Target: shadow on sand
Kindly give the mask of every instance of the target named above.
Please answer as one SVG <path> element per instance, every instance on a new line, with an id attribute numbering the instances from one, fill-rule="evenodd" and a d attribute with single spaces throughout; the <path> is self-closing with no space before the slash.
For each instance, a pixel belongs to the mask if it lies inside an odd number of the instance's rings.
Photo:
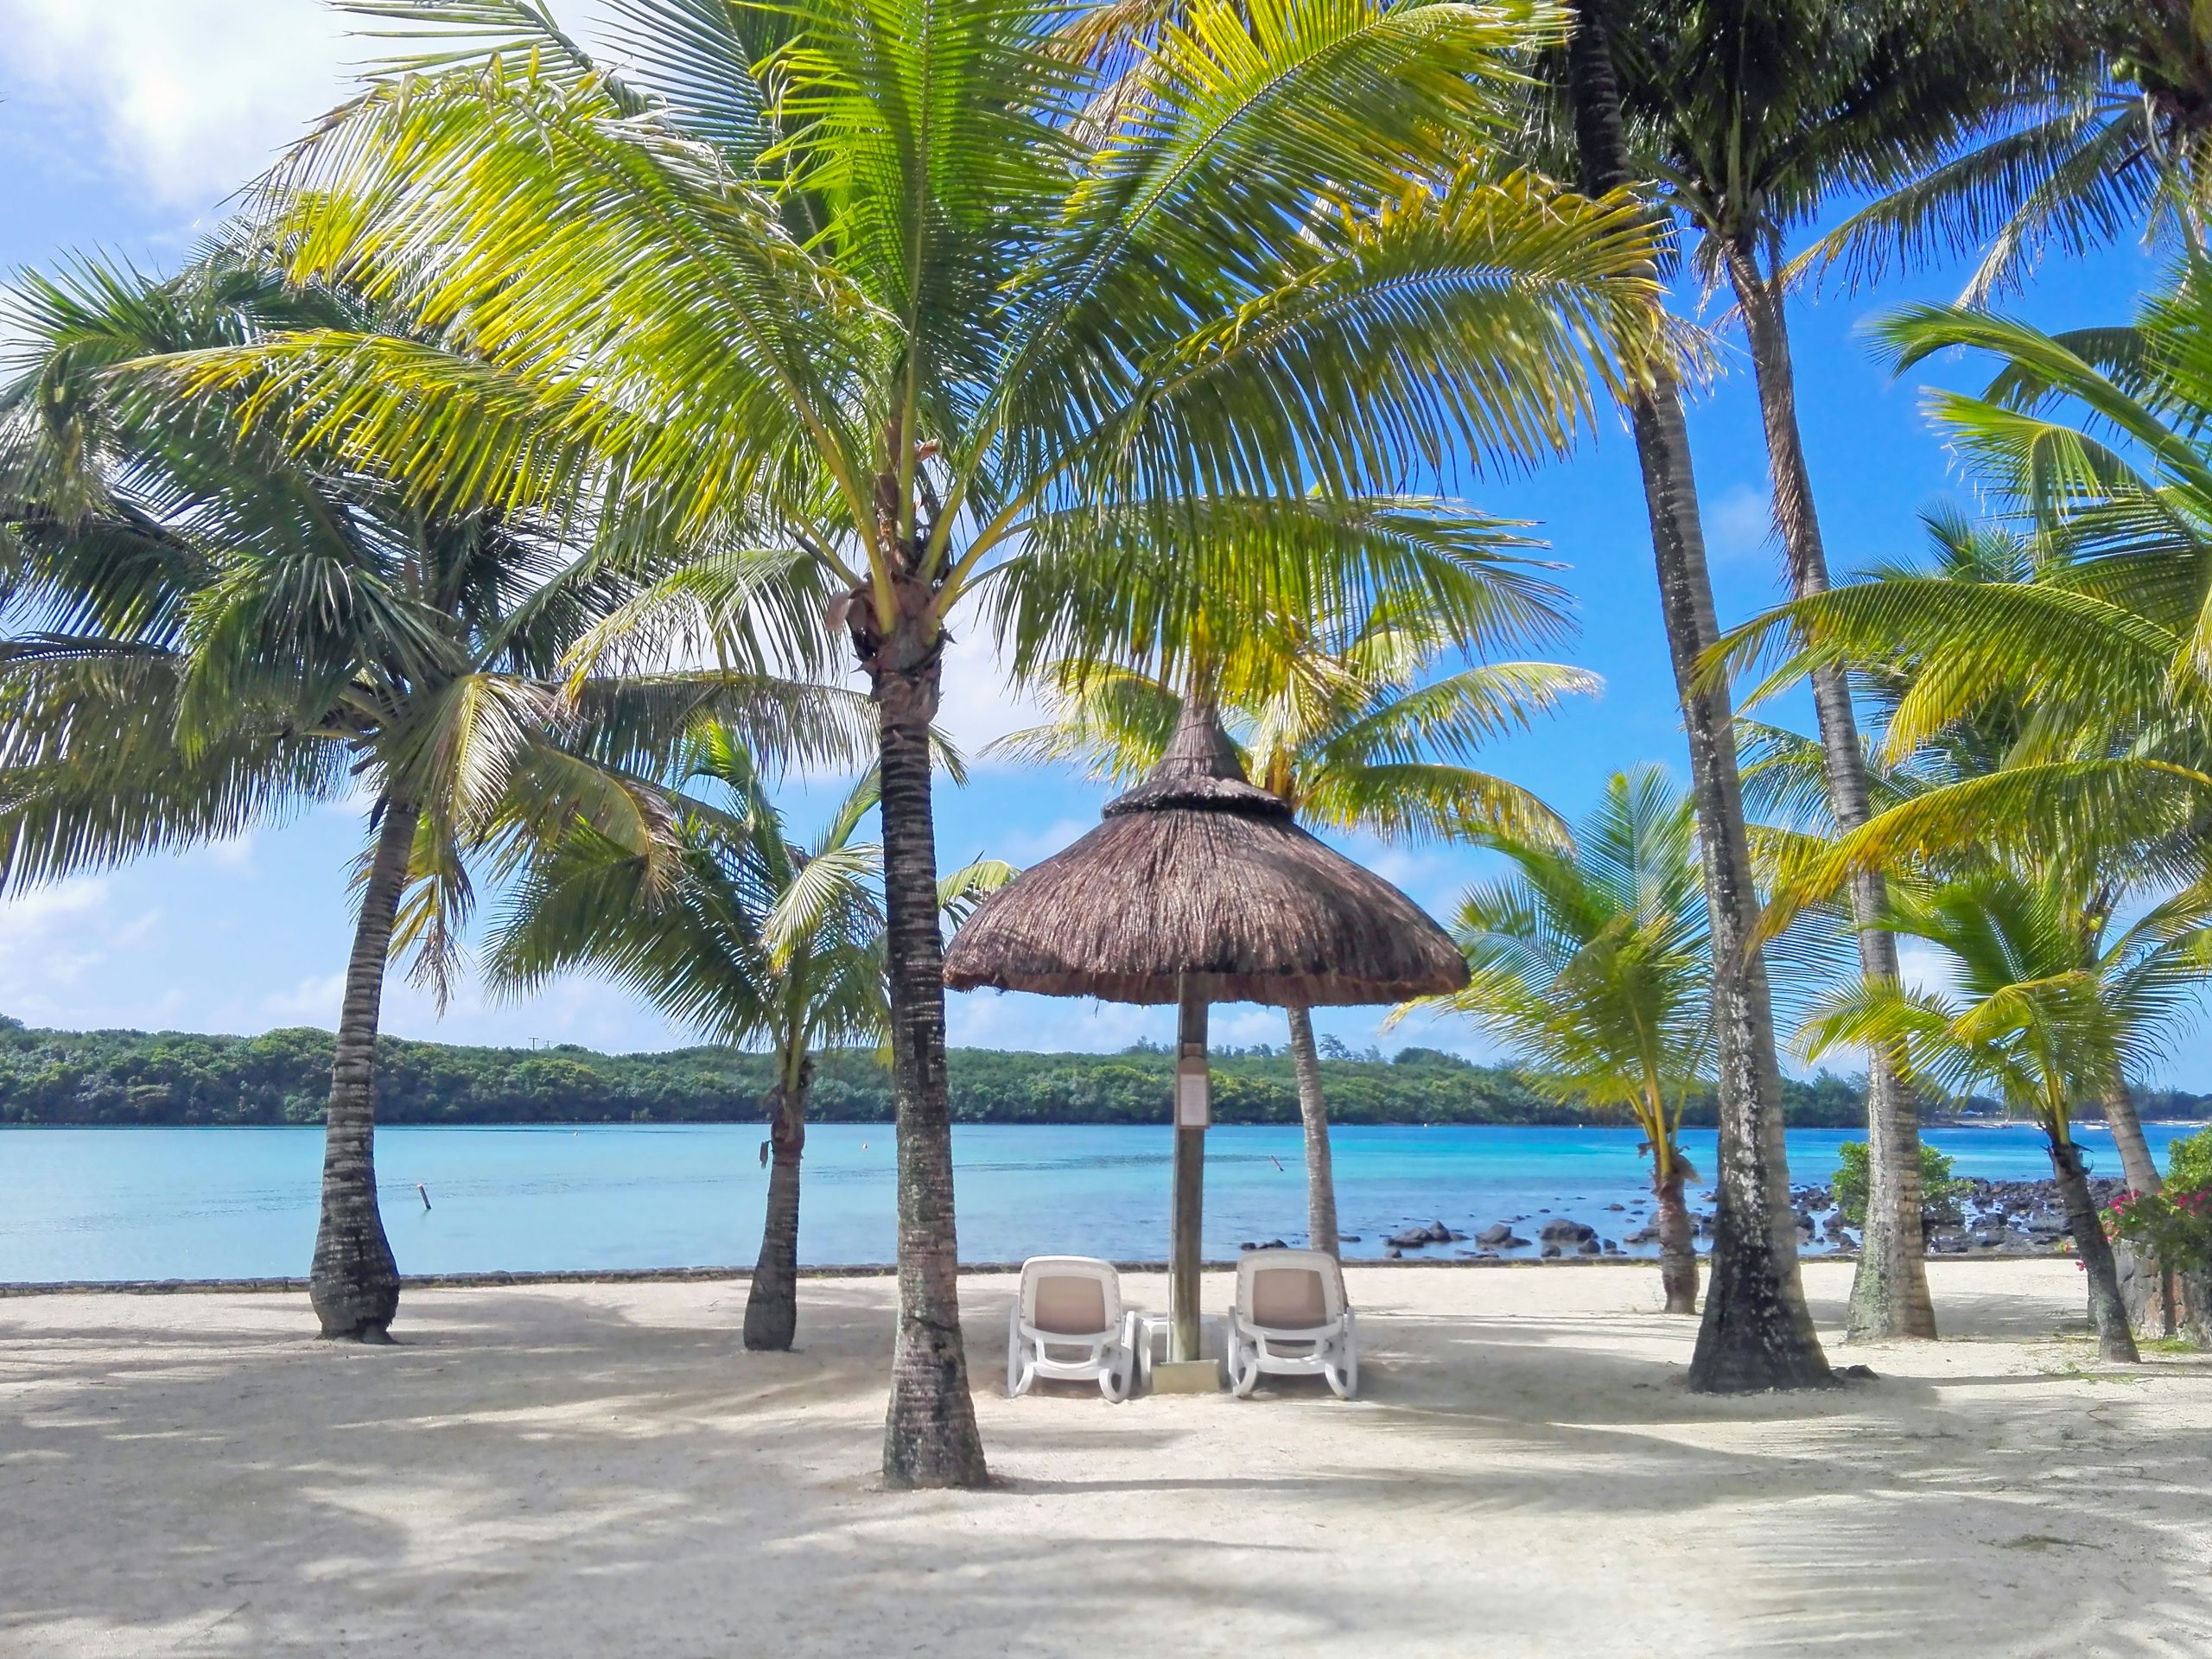
<path id="1" fill-rule="evenodd" d="M 2113 1382 L 2054 1332 L 2065 1310 L 2014 1295 L 1947 1303 L 1948 1368 L 1819 1395 L 1697 1400 L 1681 1387 L 1693 1325 L 1657 1314 L 1435 1315 L 1408 1280 L 1369 1319 L 1364 1397 L 1339 1405 L 1317 1382 L 1268 1388 L 1258 1399 L 1145 1400 L 1116 1409 L 1079 1388 L 1008 1402 L 995 1379 L 1006 1281 L 977 1283 L 967 1301 L 979 1403 L 1001 1484 L 985 1494 L 884 1494 L 873 1486 L 892 1293 L 884 1281 L 808 1281 L 798 1353 L 747 1355 L 737 1342 L 741 1284 L 453 1290 L 413 1296 L 398 1348 L 338 1349 L 305 1338 L 297 1298 L 175 1298 L 156 1318 L 97 1297 L 0 1311 L 0 1652 L 42 1659 L 123 1654 L 613 1655 L 1096 1653 L 1102 1637 L 1208 1653 L 1326 1642 L 1355 1654 L 1646 1654 L 1694 1640 L 1705 1654 L 2000 1656 L 2212 1651 L 2212 1592 L 2202 1567 L 2212 1376 L 2181 1359 Z M 2196 1409 L 2145 1411 L 2151 1392 L 2181 1389 Z M 2002 1343 L 2045 1343 L 2031 1370 Z"/>

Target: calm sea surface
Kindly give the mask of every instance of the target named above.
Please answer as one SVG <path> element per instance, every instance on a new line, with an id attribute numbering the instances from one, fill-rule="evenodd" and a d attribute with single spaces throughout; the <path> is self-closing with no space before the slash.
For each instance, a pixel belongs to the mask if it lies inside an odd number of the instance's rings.
<path id="1" fill-rule="evenodd" d="M 757 1125 L 384 1129 L 377 1138 L 383 1207 L 401 1270 L 410 1273 L 749 1264 L 757 1249 L 766 1183 Z M 320 1128 L 55 1129 L 0 1128 L 0 1281 L 270 1276 L 303 1274 L 313 1243 L 321 1142 Z M 1551 1212 L 1586 1220 L 1613 1238 L 1639 1225 L 1649 1199 L 1635 1131 L 1623 1128 L 1342 1128 L 1333 1136 L 1341 1227 L 1363 1237 L 1346 1255 L 1380 1255 L 1384 1233 L 1434 1218 L 1471 1233 L 1495 1220 Z M 962 1258 L 992 1262 L 1061 1251 L 1153 1260 L 1166 1255 L 1171 1134 L 1166 1128 L 966 1126 L 955 1130 Z M 802 1214 L 802 1258 L 813 1265 L 883 1262 L 893 1255 L 893 1141 L 889 1126 L 817 1125 L 809 1130 Z M 1209 1135 L 1205 1243 L 1210 1256 L 1230 1258 L 1244 1241 L 1303 1240 L 1305 1177 L 1298 1128 L 1220 1127 Z M 2022 1125 L 1931 1131 L 1963 1175 L 2035 1179 L 2049 1173 L 2038 1135 Z M 1788 1138 L 1793 1180 L 1826 1182 L 1849 1131 L 1794 1130 Z M 2110 1139 L 2094 1128 L 2082 1134 L 2096 1173 L 2119 1173 Z M 1686 1150 L 1709 1177 L 1715 1139 L 1710 1131 L 1686 1134 Z M 2158 1154 L 2183 1128 L 2151 1128 Z"/>

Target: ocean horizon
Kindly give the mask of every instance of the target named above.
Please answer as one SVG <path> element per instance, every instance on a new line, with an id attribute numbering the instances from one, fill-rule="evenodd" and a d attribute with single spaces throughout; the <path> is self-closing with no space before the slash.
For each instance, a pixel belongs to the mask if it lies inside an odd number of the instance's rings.
<path id="1" fill-rule="evenodd" d="M 380 1202 L 401 1271 L 414 1274 L 749 1266 L 757 1252 L 766 1187 L 760 1124 L 385 1128 L 377 1135 Z M 0 1283 L 255 1278 L 303 1274 L 313 1244 L 322 1139 L 321 1127 L 219 1128 L 10 1128 L 0 1130 Z M 1436 1220 L 1471 1235 L 1497 1221 L 1582 1220 L 1632 1255 L 1653 1253 L 1625 1242 L 1651 1213 L 1639 1132 L 1629 1127 L 1344 1126 L 1332 1135 L 1345 1257 L 1379 1258 L 1390 1232 Z M 953 1130 L 961 1259 L 991 1263 L 1059 1251 L 1147 1261 L 1166 1255 L 1171 1141 L 1167 1126 L 960 1125 Z M 893 1257 L 894 1133 L 886 1123 L 810 1125 L 801 1222 L 801 1262 L 823 1267 L 883 1264 Z M 1270 1239 L 1304 1242 L 1303 1141 L 1297 1125 L 1219 1126 L 1208 1135 L 1205 1250 L 1215 1261 Z M 2023 1123 L 1932 1126 L 1925 1135 L 1967 1177 L 2037 1180 L 2050 1174 L 2039 1131 Z M 1827 1184 L 1854 1130 L 1796 1128 L 1787 1135 L 1792 1182 Z M 1685 1130 L 1681 1142 L 1700 1176 L 1690 1196 L 1700 1208 L 1713 1172 L 1714 1131 Z M 2101 1124 L 2078 1128 L 2095 1175 L 2119 1173 L 2119 1159 Z M 2155 1154 L 2199 1125 L 2146 1125 Z M 1427 1253 L 1447 1261 L 1466 1243 Z"/>

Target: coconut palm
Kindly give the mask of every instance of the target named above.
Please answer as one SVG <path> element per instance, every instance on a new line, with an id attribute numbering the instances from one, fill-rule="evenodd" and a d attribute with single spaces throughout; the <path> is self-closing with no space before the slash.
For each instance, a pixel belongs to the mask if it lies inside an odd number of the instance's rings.
<path id="1" fill-rule="evenodd" d="M 1560 1097 L 1626 1112 L 1643 1132 L 1649 1158 L 1667 1312 L 1688 1314 L 1696 1311 L 1697 1264 L 1684 1182 L 1696 1176 L 1676 1142 L 1683 1099 L 1710 1067 L 1713 958 L 1691 804 L 1656 766 L 1614 774 L 1567 847 L 1497 835 L 1490 842 L 1514 865 L 1510 877 L 1471 887 L 1460 902 L 1453 930 L 1470 963 L 1471 982 L 1464 990 L 1395 1011 L 1462 1013 L 1535 1068 L 1539 1087 Z"/>
<path id="2" fill-rule="evenodd" d="M 701 714 L 720 710 L 774 756 L 849 753 L 857 713 L 839 693 L 804 693 L 716 672 L 563 682 L 563 654 L 651 569 L 620 577 L 598 550 L 526 512 L 420 511 L 385 479 L 311 445 L 287 448 L 232 397 L 159 397 L 113 367 L 152 354 L 251 340 L 282 328 L 340 326 L 377 339 L 378 315 L 336 290 L 288 290 L 251 251 L 218 251 L 177 278 L 156 283 L 98 264 L 21 283 L 11 318 L 23 346 L 0 400 L 0 505 L 10 523 L 11 632 L 0 649 L 0 865 L 10 887 L 283 822 L 314 804 L 359 798 L 369 832 L 334 1052 L 311 1296 L 324 1336 L 383 1342 L 397 1306 L 397 1273 L 377 1207 L 373 1160 L 376 1038 L 388 958 L 396 948 L 418 947 L 418 969 L 443 995 L 473 901 L 471 864 L 499 861 L 541 823 L 581 817 L 640 846 L 658 846 L 658 792 L 631 767 Z"/>
<path id="3" fill-rule="evenodd" d="M 1783 1135 L 1780 1076 L 1766 964 L 1756 941 L 1758 909 L 1733 741 L 1732 702 L 1725 685 L 1699 677 L 1700 658 L 1719 639 L 1678 376 L 1665 364 L 1629 388 L 1624 401 L 1641 463 L 1666 631 L 1688 741 L 1691 786 L 1703 855 L 1714 957 L 1714 1046 L 1720 1122 L 1717 1218 L 1712 1278 L 1688 1382 L 1694 1390 L 1721 1392 L 1823 1385 L 1833 1380 L 1802 1293 Z M 1646 186 L 1627 137 L 1613 8 L 1603 0 L 1577 0 L 1574 30 L 1557 73 L 1581 185 L 1594 194 Z"/>
<path id="4" fill-rule="evenodd" d="M 2005 38 L 1990 41 L 1984 71 L 1993 86 L 2010 82 L 2013 96 L 1971 141 L 1883 194 L 1829 232 L 1797 261 L 1800 268 L 1838 268 L 1853 281 L 1878 281 L 1891 270 L 1978 254 L 1961 300 L 1978 304 L 2024 281 L 2047 253 L 2085 254 L 2135 232 L 2169 252 L 2202 248 L 2212 199 L 2212 22 L 2200 7 L 2171 0 L 2102 0 L 2087 7 L 2065 0 L 2026 0 L 2026 3 L 1968 10 Z"/>
<path id="5" fill-rule="evenodd" d="M 2212 965 L 2212 893 L 2199 887 L 2156 905 L 2132 925 L 2120 925 L 2101 893 L 2085 895 L 2062 874 L 2028 875 L 1993 868 L 1920 891 L 1894 892 L 1890 921 L 1899 931 L 1942 947 L 1951 965 L 1952 988 L 1938 992 L 1864 983 L 1834 995 L 1807 1023 L 1808 1046 L 1815 1055 L 1838 1045 L 1883 1044 L 1923 1087 L 1956 1096 L 1988 1089 L 2043 1129 L 2075 1243 L 2088 1274 L 2090 1310 L 2105 1358 L 2137 1359 L 2112 1252 L 2087 1179 L 2086 1160 L 2070 1135 L 2075 1104 L 2101 1098 L 2164 1055 L 2175 1028 L 2195 1013 L 2195 1000 Z"/>
<path id="6" fill-rule="evenodd" d="M 1223 649 L 1202 675 L 1252 780 L 1288 803 L 1307 828 L 1371 834 L 1387 842 L 1451 841 L 1503 833 L 1535 844 L 1558 840 L 1560 831 L 1551 811 L 1527 791 L 1470 764 L 1483 743 L 1551 709 L 1561 696 L 1598 690 L 1596 676 L 1548 662 L 1497 662 L 1431 678 L 1432 667 L 1447 649 L 1478 645 L 1421 609 L 1383 605 L 1347 626 L 1326 627 L 1311 618 L 1281 619 Z M 1154 674 L 1108 663 L 1077 659 L 1052 664 L 1044 672 L 1052 722 L 1001 738 L 993 749 L 1035 764 L 1077 763 L 1095 779 L 1132 784 L 1156 766 L 1178 724 L 1183 697 Z M 1310 1010 L 1286 1008 L 1304 1130 L 1310 1246 L 1335 1253 L 1338 1239 L 1325 1095 Z"/>
<path id="7" fill-rule="evenodd" d="M 1793 594 L 1823 592 L 1831 580 L 1798 418 L 1783 264 L 1787 240 L 1836 196 L 1904 180 L 1955 147 L 2006 95 L 2004 52 L 2014 49 L 2013 22 L 1996 9 L 1835 3 L 1832 0 L 1715 1 L 1699 4 L 1627 4 L 1616 10 L 1617 60 L 1627 135 L 1639 170 L 1655 181 L 1654 199 L 1692 233 L 1691 258 L 1708 283 L 1726 280 L 1751 346 L 1772 483 L 1772 503 Z M 1917 1124 L 1912 1100 L 1881 1055 L 1870 1055 L 1867 1086 L 1871 1181 L 1866 1230 L 1847 1318 L 1848 1337 L 1934 1337 L 1922 1238 Z M 1848 830 L 1871 814 L 1851 690 L 1840 670 L 1821 669 L 1811 679 L 1832 818 Z M 1879 874 L 1866 871 L 1852 886 L 1863 972 L 1880 980 L 1897 977 L 1895 943 L 1870 922 L 1884 906 Z"/>
<path id="8" fill-rule="evenodd" d="M 1815 661 L 1850 667 L 1891 687 L 1882 753 L 1894 764 L 1921 752 L 1955 751 L 1925 782 L 1781 889 L 1783 901 L 1816 892 L 1849 869 L 1994 855 L 2042 868 L 2063 857 L 2088 881 L 2120 873 L 2131 890 L 2188 885 L 2203 870 L 2202 817 L 2212 810 L 2212 714 L 2202 643 L 2212 588 L 2212 454 L 2202 438 L 2212 396 L 2202 345 L 2212 325 L 2212 286 L 2202 262 L 2189 259 L 2169 289 L 2147 300 L 2133 325 L 2052 334 L 1971 308 L 1913 308 L 1883 322 L 1883 337 L 1902 364 L 1957 344 L 1992 352 L 2000 368 L 1983 394 L 1937 394 L 1930 406 L 2005 522 L 1986 531 L 1980 569 L 1899 570 L 1770 613 L 1729 639 L 1734 662 L 1783 643 L 1782 680 Z M 2124 1094 L 2109 1103 L 2132 1180 L 2154 1191 L 2158 1175 Z"/>
<path id="9" fill-rule="evenodd" d="M 765 1043 L 775 1058 L 774 1084 L 767 1100 L 772 1159 L 763 1237 L 746 1306 L 742 1338 L 748 1350 L 788 1350 L 796 1332 L 798 1215 L 808 1093 L 816 1048 L 881 1041 L 887 1020 L 880 848 L 857 838 L 877 800 L 872 777 L 849 793 L 810 844 L 791 840 L 753 759 L 728 728 L 711 724 L 689 741 L 672 798 L 683 870 L 672 883 L 656 880 L 654 849 L 627 846 L 582 821 L 565 836 L 540 842 L 491 938 L 484 963 L 488 982 L 510 992 L 531 992 L 555 976 L 580 969 L 604 974 L 716 1043 Z M 1012 877 L 1010 867 L 987 860 L 946 876 L 941 902 L 956 912 Z"/>
<path id="10" fill-rule="evenodd" d="M 2212 808 L 2212 692 L 2202 643 L 2212 587 L 2212 460 L 2202 438 L 2212 388 L 2205 370 L 2212 293 L 2204 268 L 2192 262 L 2174 289 L 2149 300 L 2133 327 L 2053 335 L 1970 308 L 1915 308 L 1885 322 L 1882 332 L 1903 363 L 1955 344 L 1992 351 L 2003 365 L 1986 394 L 1939 393 L 1931 404 L 1986 494 L 2028 539 L 1966 582 L 1955 571 L 1896 572 L 1780 607 L 1732 635 L 1710 667 L 1783 651 L 1777 682 L 1818 664 L 1853 668 L 1891 688 L 1879 753 L 1887 765 L 1969 736 L 1953 773 L 1899 799 L 1783 884 L 1770 929 L 1802 898 L 1832 891 L 1853 871 L 1996 858 L 2021 868 L 2069 874 L 2082 888 L 2119 869 L 2132 887 L 2191 885 L 2203 874 L 2202 818 Z"/>
<path id="11" fill-rule="evenodd" d="M 1140 74 L 1114 76 L 1070 48 L 1070 7 L 1030 0 L 804 0 L 788 5 L 644 0 L 624 9 L 619 74 L 597 63 L 532 0 L 364 5 L 415 44 L 295 158 L 280 207 L 296 276 L 353 282 L 438 331 L 433 348 L 400 352 L 334 330 L 199 361 L 200 375 L 284 389 L 306 421 L 363 457 L 442 456 L 444 499 L 488 480 L 508 505 L 606 500 L 721 550 L 602 631 L 601 645 L 726 640 L 758 628 L 795 652 L 820 648 L 807 605 L 777 597 L 798 570 L 843 594 L 832 609 L 877 705 L 899 1167 L 899 1304 L 884 1466 L 894 1484 L 976 1484 L 986 1475 L 960 1343 L 928 734 L 951 613 L 968 600 L 1020 665 L 1139 639 L 1173 660 L 1200 599 L 1216 614 L 1339 610 L 1378 587 L 1446 593 L 1497 531 L 1455 505 L 1390 493 L 1408 470 L 1470 453 L 1482 465 L 1560 454 L 1574 440 L 1617 349 L 1637 368 L 1655 345 L 1649 234 L 1628 202 L 1589 202 L 1460 158 L 1508 120 L 1522 59 L 1556 31 L 1548 11 L 1373 0 L 1213 0 L 1164 35 Z"/>

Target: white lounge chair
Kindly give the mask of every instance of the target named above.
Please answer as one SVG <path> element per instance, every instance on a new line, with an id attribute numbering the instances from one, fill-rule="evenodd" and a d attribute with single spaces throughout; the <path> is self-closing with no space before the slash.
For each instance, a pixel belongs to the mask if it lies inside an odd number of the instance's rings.
<path id="1" fill-rule="evenodd" d="M 1109 1263 L 1095 1258 L 1061 1255 L 1031 1258 L 1024 1263 L 1018 1295 L 1009 1315 L 1007 1389 L 1011 1397 L 1024 1395 L 1038 1378 L 1096 1382 L 1107 1401 L 1119 1402 L 1128 1398 L 1138 1366 L 1137 1312 L 1123 1308 L 1116 1269 Z"/>
<path id="2" fill-rule="evenodd" d="M 1327 1251 L 1272 1249 L 1248 1253 L 1239 1262 L 1235 1301 L 1230 1314 L 1227 1340 L 1228 1363 L 1232 1391 L 1240 1397 L 1250 1395 L 1262 1375 L 1324 1376 L 1338 1397 L 1351 1399 L 1358 1386 L 1358 1357 L 1355 1315 L 1345 1299 L 1340 1266 Z"/>

